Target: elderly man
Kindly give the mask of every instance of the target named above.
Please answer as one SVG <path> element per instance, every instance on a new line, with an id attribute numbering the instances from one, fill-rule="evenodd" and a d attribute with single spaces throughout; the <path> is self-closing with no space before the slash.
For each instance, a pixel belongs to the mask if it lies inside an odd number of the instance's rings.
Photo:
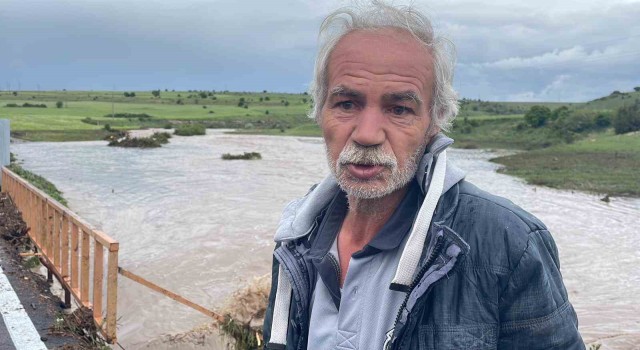
<path id="1" fill-rule="evenodd" d="M 575 314 L 562 281 L 556 247 L 550 234 L 539 220 L 507 200 L 485 193 L 464 180 L 464 173 L 447 162 L 446 149 L 453 141 L 439 132 L 447 128 L 458 111 L 456 95 L 452 88 L 453 60 L 447 41 L 434 36 L 429 20 L 410 8 L 398 8 L 375 2 L 366 7 L 342 9 L 328 16 L 322 27 L 323 38 L 316 64 L 315 80 L 311 90 L 316 104 L 312 112 L 322 130 L 331 174 L 304 197 L 287 205 L 277 232 L 271 294 L 265 319 L 264 336 L 268 349 L 584 349 Z"/>

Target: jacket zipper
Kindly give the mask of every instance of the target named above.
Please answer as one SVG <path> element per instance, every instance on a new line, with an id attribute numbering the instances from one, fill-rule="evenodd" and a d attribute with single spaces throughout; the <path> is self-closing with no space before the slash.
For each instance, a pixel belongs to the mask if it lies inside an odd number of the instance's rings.
<path id="1" fill-rule="evenodd" d="M 419 271 L 416 277 L 411 284 L 407 293 L 399 309 L 395 320 L 393 330 L 396 327 L 401 317 L 403 311 L 406 307 L 410 296 L 413 290 L 420 281 L 424 275 L 431 266 L 437 257 L 444 244 L 443 236 L 437 236 L 436 243 L 434 249 L 427 260 L 427 261 Z"/>

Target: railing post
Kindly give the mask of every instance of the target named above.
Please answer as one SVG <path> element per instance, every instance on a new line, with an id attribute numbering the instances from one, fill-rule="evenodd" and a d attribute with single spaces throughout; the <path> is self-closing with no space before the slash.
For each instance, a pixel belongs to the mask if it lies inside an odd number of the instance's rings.
<path id="1" fill-rule="evenodd" d="M 87 306 L 89 302 L 89 288 L 90 250 L 90 234 L 83 229 L 81 235 L 82 239 L 81 244 L 81 261 L 80 290 L 80 298 L 83 305 Z"/>
<path id="2" fill-rule="evenodd" d="M 115 342 L 116 340 L 117 295 L 118 264 L 118 257 L 119 243 L 111 243 L 109 247 L 108 258 L 107 282 L 106 327 L 106 337 L 108 341 Z"/>

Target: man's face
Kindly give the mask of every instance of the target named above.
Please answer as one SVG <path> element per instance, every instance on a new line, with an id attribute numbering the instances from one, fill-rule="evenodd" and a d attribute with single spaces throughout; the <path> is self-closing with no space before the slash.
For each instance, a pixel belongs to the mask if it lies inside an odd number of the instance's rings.
<path id="1" fill-rule="evenodd" d="M 433 89 L 432 58 L 428 50 L 407 32 L 393 29 L 383 29 L 375 31 L 356 31 L 346 35 L 338 42 L 329 59 L 328 72 L 328 96 L 322 108 L 320 124 L 325 141 L 329 166 L 341 187 L 349 195 L 358 198 L 381 198 L 404 187 L 414 176 L 418 161 L 435 128 L 430 129 L 431 121 L 429 109 Z"/>

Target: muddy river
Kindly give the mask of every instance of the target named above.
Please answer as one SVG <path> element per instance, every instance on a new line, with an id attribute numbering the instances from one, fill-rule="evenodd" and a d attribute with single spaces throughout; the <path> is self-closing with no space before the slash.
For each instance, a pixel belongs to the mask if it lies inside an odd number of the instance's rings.
<path id="1" fill-rule="evenodd" d="M 214 309 L 222 303 L 229 293 L 254 276 L 267 273 L 270 269 L 273 232 L 282 207 L 293 198 L 302 195 L 328 172 L 321 140 L 316 138 L 230 135 L 210 130 L 205 137 L 174 137 L 169 144 L 158 149 L 124 149 L 107 147 L 105 142 L 37 143 L 14 144 L 11 149 L 23 162 L 24 167 L 48 178 L 62 190 L 71 208 L 94 225 L 120 242 L 120 265 L 200 304 Z M 640 199 L 614 198 L 608 203 L 598 200 L 601 196 L 529 186 L 515 178 L 496 173 L 497 166 L 487 160 L 497 154 L 487 151 L 453 149 L 449 157 L 468 173 L 467 179 L 484 189 L 508 198 L 541 218 L 553 233 L 560 252 L 561 270 L 580 321 L 580 329 L 586 342 L 602 342 L 602 349 L 639 349 L 640 336 Z M 118 338 L 125 349 L 134 349 L 160 334 L 182 332 L 208 321 L 206 317 L 120 276 L 118 296 Z M 222 161 L 222 153 L 261 152 L 263 159 L 258 161 Z"/>

